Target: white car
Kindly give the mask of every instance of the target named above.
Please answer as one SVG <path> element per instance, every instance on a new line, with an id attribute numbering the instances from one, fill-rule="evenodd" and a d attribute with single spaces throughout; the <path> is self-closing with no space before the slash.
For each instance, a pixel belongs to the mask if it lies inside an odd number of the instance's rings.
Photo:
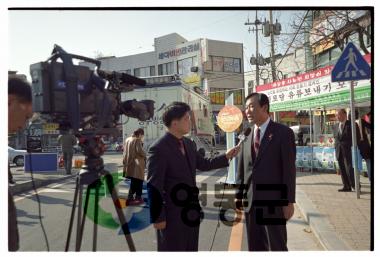
<path id="1" fill-rule="evenodd" d="M 25 150 L 18 150 L 8 146 L 8 158 L 9 164 L 16 164 L 16 166 L 24 166 L 24 160 L 25 154 L 28 152 Z"/>

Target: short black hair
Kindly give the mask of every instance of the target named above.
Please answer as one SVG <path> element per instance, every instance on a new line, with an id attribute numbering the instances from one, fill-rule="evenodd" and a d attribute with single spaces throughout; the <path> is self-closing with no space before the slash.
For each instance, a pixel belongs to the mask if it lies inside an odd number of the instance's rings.
<path id="1" fill-rule="evenodd" d="M 8 80 L 8 95 L 13 95 L 17 96 L 20 101 L 24 103 L 31 103 L 32 101 L 32 96 L 31 87 L 28 82 L 22 79 L 15 77 L 9 77 Z"/>
<path id="2" fill-rule="evenodd" d="M 167 106 L 164 112 L 162 117 L 164 124 L 166 127 L 170 127 L 172 121 L 174 120 L 181 119 L 185 114 L 191 110 L 189 105 L 183 102 L 174 102 Z"/>
<path id="3" fill-rule="evenodd" d="M 265 104 L 266 105 L 268 106 L 267 111 L 269 115 L 269 113 L 270 105 L 268 96 L 266 95 L 267 94 L 254 92 L 250 94 L 245 98 L 245 103 L 249 100 L 247 99 L 253 98 L 251 97 L 257 96 L 259 101 L 259 104 L 262 108 Z"/>
<path id="4" fill-rule="evenodd" d="M 144 135 L 144 130 L 141 128 L 138 129 L 133 132 L 133 136 L 137 137 L 141 135 Z"/>

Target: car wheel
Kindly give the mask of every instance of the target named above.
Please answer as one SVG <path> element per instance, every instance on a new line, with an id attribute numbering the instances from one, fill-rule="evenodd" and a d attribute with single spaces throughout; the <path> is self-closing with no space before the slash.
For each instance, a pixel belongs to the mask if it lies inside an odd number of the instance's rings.
<path id="1" fill-rule="evenodd" d="M 24 157 L 22 156 L 16 156 L 14 159 L 14 164 L 15 162 L 16 166 L 24 166 Z"/>

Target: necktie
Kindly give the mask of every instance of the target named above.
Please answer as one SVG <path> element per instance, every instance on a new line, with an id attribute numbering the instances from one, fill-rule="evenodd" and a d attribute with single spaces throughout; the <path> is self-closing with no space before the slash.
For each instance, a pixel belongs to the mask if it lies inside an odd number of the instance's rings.
<path id="1" fill-rule="evenodd" d="M 179 140 L 179 148 L 180 150 L 183 155 L 186 155 L 184 146 L 183 139 L 179 139 L 178 142 Z"/>
<path id="2" fill-rule="evenodd" d="M 342 134 L 343 128 L 343 124 L 341 121 L 339 124 L 339 133 Z"/>
<path id="3" fill-rule="evenodd" d="M 254 142 L 254 149 L 255 155 L 257 158 L 258 154 L 260 145 L 260 128 L 257 128 L 255 137 Z"/>

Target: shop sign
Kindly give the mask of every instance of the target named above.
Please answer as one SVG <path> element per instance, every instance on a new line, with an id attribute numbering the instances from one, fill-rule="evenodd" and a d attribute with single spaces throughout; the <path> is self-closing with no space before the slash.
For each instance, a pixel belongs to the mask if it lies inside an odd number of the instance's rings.
<path id="1" fill-rule="evenodd" d="M 328 96 L 348 90 L 350 86 L 350 82 L 331 82 L 331 72 L 334 66 L 329 66 L 293 77 L 267 84 L 261 85 L 256 88 L 257 92 L 264 93 L 268 96 L 271 105 L 283 103 L 304 100 L 310 98 L 318 98 L 322 96 Z M 356 83 L 355 89 L 369 85 L 369 80 L 363 80 Z M 370 60 L 370 54 L 364 57 L 368 63 Z"/>
<path id="2" fill-rule="evenodd" d="M 194 52 L 199 51 L 199 42 L 191 44 L 190 45 L 174 49 L 170 50 L 165 52 L 159 53 L 159 59 L 164 59 L 169 58 L 176 57 L 190 53 Z"/>

